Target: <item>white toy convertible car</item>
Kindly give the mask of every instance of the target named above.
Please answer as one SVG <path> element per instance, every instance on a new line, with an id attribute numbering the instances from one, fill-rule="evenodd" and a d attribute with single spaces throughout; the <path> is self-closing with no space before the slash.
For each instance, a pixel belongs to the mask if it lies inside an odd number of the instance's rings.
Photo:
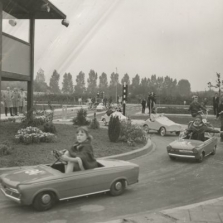
<path id="1" fill-rule="evenodd" d="M 102 111 L 106 109 L 106 107 L 102 104 L 104 103 L 99 103 L 96 108 L 97 111 Z"/>
<path id="2" fill-rule="evenodd" d="M 158 131 L 161 136 L 165 136 L 167 132 L 171 133 L 175 132 L 178 136 L 182 130 L 183 131 L 184 131 L 183 127 L 181 125 L 174 122 L 163 115 L 161 114 L 153 114 L 152 113 L 151 118 L 147 119 L 143 125 L 144 129 L 148 132 L 150 131 L 148 130 L 153 130 Z"/>
<path id="3" fill-rule="evenodd" d="M 101 117 L 101 121 L 103 121 L 104 125 L 108 125 L 109 121 L 110 121 L 110 117 L 113 116 L 113 117 L 118 116 L 119 118 L 119 120 L 127 120 L 127 117 L 122 114 L 121 112 L 116 111 L 114 112 L 109 115 L 107 113 Z"/>

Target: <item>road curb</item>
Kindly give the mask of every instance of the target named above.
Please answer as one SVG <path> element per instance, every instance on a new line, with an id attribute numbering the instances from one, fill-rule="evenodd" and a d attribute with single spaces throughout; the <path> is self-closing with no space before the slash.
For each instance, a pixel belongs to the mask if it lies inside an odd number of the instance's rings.
<path id="1" fill-rule="evenodd" d="M 101 158 L 106 159 L 110 159 L 127 160 L 125 161 L 129 160 L 142 156 L 148 153 L 152 150 L 153 146 L 151 139 L 148 139 L 147 144 L 141 148 L 135 150 L 130 152 L 119 154 L 111 156 L 97 158 L 99 159 Z M 19 167 L 14 167 L 0 168 L 0 175 L 5 173 L 6 172 L 12 171 L 14 170 L 18 170 L 22 168 L 26 168 L 33 167 L 33 166 L 21 166 Z M 42 165 L 44 165 L 43 163 Z M 35 166 L 37 165 L 33 165 Z"/>
<path id="2" fill-rule="evenodd" d="M 160 212 L 164 214 L 168 214 L 178 211 L 182 210 L 186 210 L 198 207 L 204 205 L 208 205 L 213 204 L 220 201 L 223 201 L 223 197 L 219 197 L 219 198 L 209 200 L 196 203 L 187 205 L 174 208 L 172 208 L 161 211 Z"/>
<path id="3" fill-rule="evenodd" d="M 146 145 L 141 148 L 138 149 L 133 151 L 121 154 L 111 156 L 103 157 L 105 159 L 115 159 L 124 160 L 128 161 L 126 160 L 131 160 L 144 155 L 148 153 L 152 150 L 153 146 L 153 144 L 151 140 L 152 139 L 148 139 Z"/>

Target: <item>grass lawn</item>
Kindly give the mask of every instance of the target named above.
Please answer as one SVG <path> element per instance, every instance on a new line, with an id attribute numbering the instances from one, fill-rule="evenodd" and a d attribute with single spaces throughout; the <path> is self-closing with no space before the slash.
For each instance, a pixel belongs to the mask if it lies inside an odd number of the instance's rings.
<path id="1" fill-rule="evenodd" d="M 75 135 L 76 127 L 72 125 L 59 124 L 55 124 L 57 131 L 57 141 L 52 143 L 44 143 L 25 145 L 21 143 L 17 144 L 14 141 L 14 136 L 19 129 L 21 128 L 21 124 L 17 123 L 0 122 L 0 143 L 6 140 L 14 147 L 12 154 L 3 156 L 0 156 L 0 168 L 3 167 L 21 166 L 28 165 L 44 164 L 54 162 L 55 158 L 51 154 L 52 149 L 60 150 L 69 148 L 75 141 Z M 101 128 L 96 130 L 90 129 L 90 132 L 94 139 L 93 138 L 92 144 L 94 149 L 95 157 L 97 158 L 107 156 L 114 155 L 127 152 L 134 150 L 143 146 L 143 144 L 132 147 L 123 142 L 111 143 L 108 138 L 107 129 Z"/>

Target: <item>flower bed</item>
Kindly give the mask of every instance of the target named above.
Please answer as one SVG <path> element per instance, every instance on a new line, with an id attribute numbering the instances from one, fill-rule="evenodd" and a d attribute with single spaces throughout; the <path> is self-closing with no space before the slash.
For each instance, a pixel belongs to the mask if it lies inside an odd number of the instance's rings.
<path id="1" fill-rule="evenodd" d="M 55 141 L 56 137 L 55 135 L 51 133 L 47 133 L 42 131 L 36 127 L 31 127 L 31 126 L 26 128 L 18 130 L 17 134 L 15 136 L 15 142 L 18 143 L 22 142 L 23 143 L 27 145 L 33 143 L 47 142 L 51 142 Z"/>

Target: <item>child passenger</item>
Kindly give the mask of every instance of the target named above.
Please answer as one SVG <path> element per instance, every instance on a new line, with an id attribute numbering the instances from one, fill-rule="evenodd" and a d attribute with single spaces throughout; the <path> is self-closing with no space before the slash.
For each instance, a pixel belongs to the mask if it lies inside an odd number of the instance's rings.
<path id="1" fill-rule="evenodd" d="M 93 137 L 89 134 L 87 127 L 79 127 L 76 132 L 76 138 L 77 140 L 75 144 L 61 156 L 61 159 L 65 161 L 69 161 L 66 167 L 65 173 L 70 173 L 76 170 L 80 170 L 91 169 L 97 167 L 97 163 L 95 157 L 94 158 L 93 148 L 91 144 L 91 141 Z"/>

